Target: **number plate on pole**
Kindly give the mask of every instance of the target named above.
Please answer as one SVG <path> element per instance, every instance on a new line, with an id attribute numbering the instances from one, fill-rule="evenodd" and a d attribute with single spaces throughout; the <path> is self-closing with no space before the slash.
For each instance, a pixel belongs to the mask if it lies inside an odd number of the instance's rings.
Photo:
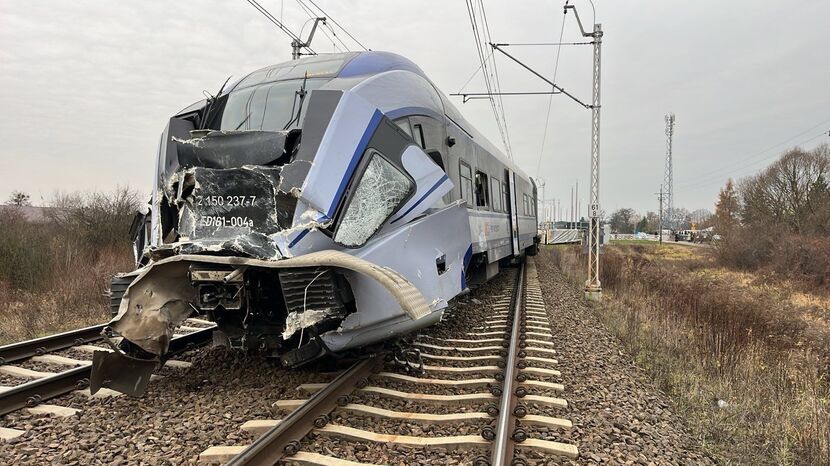
<path id="1" fill-rule="evenodd" d="M 591 204 L 590 207 L 590 218 L 598 218 L 599 216 L 599 205 L 597 204 Z"/>

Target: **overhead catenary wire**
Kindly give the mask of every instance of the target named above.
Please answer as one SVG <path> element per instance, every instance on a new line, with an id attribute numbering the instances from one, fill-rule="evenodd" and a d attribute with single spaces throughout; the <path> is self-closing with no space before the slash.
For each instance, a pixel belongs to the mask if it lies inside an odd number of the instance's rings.
<path id="1" fill-rule="evenodd" d="M 365 46 L 356 38 L 344 27 L 338 22 L 330 15 L 324 11 L 321 7 L 318 6 L 314 0 L 308 0 L 311 4 L 317 8 L 322 14 L 322 15 L 326 17 L 330 20 L 358 45 L 365 50 L 368 51 L 369 49 Z"/>
<path id="2" fill-rule="evenodd" d="M 512 144 L 510 139 L 508 123 L 506 119 L 506 113 L 504 107 L 499 75 L 495 56 L 491 53 L 489 54 L 492 65 L 492 73 L 495 79 L 495 90 L 498 100 L 506 138 L 508 155 L 513 159 L 512 150 Z M 479 0 L 480 9 L 484 27 L 486 43 L 491 43 L 492 39 L 483 0 Z"/>
<path id="3" fill-rule="evenodd" d="M 309 18 L 306 22 L 301 29 L 300 34 L 302 36 L 303 31 L 308 22 L 316 20 L 316 19 L 321 16 L 317 14 L 310 8 L 301 0 L 295 0 L 302 10 L 306 13 Z M 323 28 L 320 28 L 321 33 L 331 42 L 335 49 L 339 48 L 336 44 L 334 40 L 329 36 Z M 343 44 L 346 51 L 349 51 L 348 47 Z M 325 26 L 325 21 L 323 23 Z"/>
<path id="4" fill-rule="evenodd" d="M 553 99 L 553 94 L 551 94 L 549 98 L 542 138 L 541 146 L 536 169 L 536 177 L 539 177 L 541 166 L 547 135 Z M 565 14 L 563 10 L 559 39 L 558 42 L 560 44 L 557 48 L 552 81 L 556 83 L 556 78 L 558 71 L 561 49 L 562 39 L 564 31 L 565 19 Z M 551 86 L 551 92 L 556 91 L 555 86 Z"/>
<path id="5" fill-rule="evenodd" d="M 488 94 L 493 93 L 495 76 L 488 65 L 488 60 L 485 54 L 485 41 L 487 37 L 483 27 L 479 27 L 478 14 L 476 13 L 475 0 L 466 0 L 467 9 L 474 37 L 474 40 L 481 67 L 486 89 Z M 490 105 L 493 112 L 502 141 L 508 156 L 512 159 L 512 151 L 504 127 L 505 121 L 500 114 L 499 110 L 499 106 L 493 96 L 489 96 Z M 479 4 L 483 10 L 483 3 L 479 2 Z"/>
<path id="6" fill-rule="evenodd" d="M 467 86 L 483 67 L 483 62 L 480 62 L 477 68 L 476 69 L 465 82 L 459 90 L 458 93 L 460 94 Z M 495 50 L 491 50 L 489 55 L 492 55 L 494 51 Z"/>
<path id="7" fill-rule="evenodd" d="M 245 0 L 261 13 L 264 16 L 281 30 L 287 34 L 291 39 L 301 42 L 300 38 L 289 29 L 266 9 L 260 4 L 255 0 Z M 313 54 L 317 54 L 310 46 L 306 45 L 304 48 Z"/>

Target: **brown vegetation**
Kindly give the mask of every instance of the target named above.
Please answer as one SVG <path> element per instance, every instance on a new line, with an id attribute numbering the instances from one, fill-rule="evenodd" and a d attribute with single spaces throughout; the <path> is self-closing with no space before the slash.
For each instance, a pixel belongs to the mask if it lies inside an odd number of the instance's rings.
<path id="1" fill-rule="evenodd" d="M 731 464 L 830 464 L 830 301 L 820 296 L 807 305 L 782 286 L 770 286 L 751 281 L 738 282 L 730 273 L 716 267 L 713 259 L 690 252 L 699 250 L 681 246 L 615 245 L 607 248 L 603 258 L 601 279 L 607 300 L 596 308 L 605 323 L 622 341 L 637 363 L 651 374 L 658 387 L 671 395 L 695 432 L 711 450 Z M 577 248 L 550 249 L 551 257 L 579 283 L 583 283 L 584 261 Z"/>
<path id="2" fill-rule="evenodd" d="M 736 187 L 730 179 L 720 193 L 716 213 L 716 229 L 723 238 L 718 244 L 718 257 L 724 265 L 741 269 L 771 272 L 771 276 L 802 281 L 806 287 L 830 288 L 830 146 L 822 145 L 811 151 L 806 151 L 796 148 L 787 152 L 778 160 L 757 175 L 742 179 Z"/>
<path id="3" fill-rule="evenodd" d="M 138 203 L 138 194 L 128 189 L 120 189 L 111 194 L 63 195 L 56 196 L 43 221 L 33 222 L 13 207 L 4 208 L 0 221 L 0 340 L 0 344 L 31 338 L 54 332 L 104 322 L 108 317 L 108 297 L 109 278 L 116 272 L 134 269 L 131 246 L 128 237 L 128 229 Z"/>

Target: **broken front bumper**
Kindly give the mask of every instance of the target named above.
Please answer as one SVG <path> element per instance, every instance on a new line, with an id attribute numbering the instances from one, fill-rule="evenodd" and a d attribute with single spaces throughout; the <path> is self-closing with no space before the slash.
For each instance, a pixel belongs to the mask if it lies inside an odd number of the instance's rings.
<path id="1" fill-rule="evenodd" d="M 196 292 L 188 278 L 188 270 L 191 264 L 222 264 L 231 266 L 269 269 L 315 267 L 335 267 L 356 272 L 371 278 L 381 285 L 396 299 L 402 310 L 410 319 L 417 320 L 429 314 L 430 310 L 421 293 L 404 277 L 396 271 L 339 251 L 326 250 L 277 261 L 269 261 L 249 258 L 194 255 L 178 255 L 157 262 L 145 267 L 123 296 L 118 315 L 109 324 L 114 332 L 139 346 L 143 350 L 159 356 L 166 353 L 175 328 L 194 312 L 190 304 L 197 300 Z"/>

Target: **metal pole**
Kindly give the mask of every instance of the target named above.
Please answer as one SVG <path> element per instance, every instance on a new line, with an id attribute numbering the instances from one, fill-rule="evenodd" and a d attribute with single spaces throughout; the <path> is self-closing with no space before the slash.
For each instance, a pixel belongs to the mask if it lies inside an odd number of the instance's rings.
<path id="1" fill-rule="evenodd" d="M 671 113 L 665 116 L 666 127 L 665 132 L 667 138 L 666 143 L 666 154 L 664 178 L 665 194 L 664 198 L 665 202 L 665 209 L 667 220 L 667 225 L 670 229 L 674 230 L 673 203 L 673 164 L 672 153 L 673 135 L 675 123 L 675 115 Z"/>
<path id="2" fill-rule="evenodd" d="M 602 33 L 601 24 L 594 24 L 593 39 L 593 95 L 591 108 L 592 112 L 592 142 L 591 165 L 590 204 L 589 248 L 588 257 L 588 278 L 586 282 L 585 295 L 587 299 L 598 300 L 602 299 L 602 290 L 599 278 L 599 240 L 600 220 L 599 216 L 600 208 L 599 202 L 600 150 L 600 116 L 601 102 L 600 98 L 601 80 L 601 49 Z"/>
<path id="3" fill-rule="evenodd" d="M 659 243 L 662 244 L 663 228 L 663 186 L 661 183 L 660 187 L 659 198 L 659 218 L 658 233 Z"/>
<path id="4" fill-rule="evenodd" d="M 569 222 L 573 223 L 574 215 L 574 188 L 572 184 L 571 189 L 571 193 L 569 211 Z M 574 228 L 572 224 L 570 228 Z"/>

